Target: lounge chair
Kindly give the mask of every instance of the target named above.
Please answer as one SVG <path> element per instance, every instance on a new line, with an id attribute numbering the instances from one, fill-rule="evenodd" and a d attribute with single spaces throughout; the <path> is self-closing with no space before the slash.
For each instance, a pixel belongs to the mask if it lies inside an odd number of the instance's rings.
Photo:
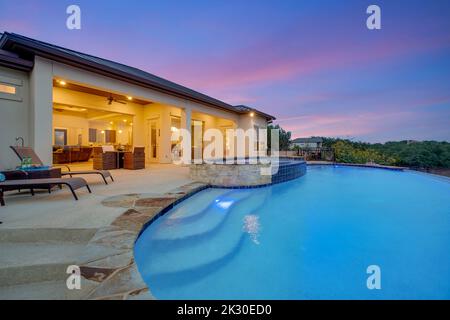
<path id="1" fill-rule="evenodd" d="M 5 206 L 4 195 L 4 191 L 26 189 L 30 189 L 32 195 L 34 195 L 34 189 L 40 189 L 38 188 L 46 189 L 50 190 L 50 186 L 56 185 L 60 186 L 63 185 L 67 185 L 72 193 L 73 197 L 77 200 L 79 199 L 74 191 L 85 186 L 91 194 L 91 190 L 87 182 L 82 178 L 51 178 L 47 179 L 31 179 L 11 180 L 7 180 L 3 182 L 0 182 L 0 202 L 1 206 Z"/>
<path id="2" fill-rule="evenodd" d="M 10 147 L 15 153 L 21 161 L 25 158 L 32 158 L 32 163 L 38 165 L 42 166 L 44 164 L 41 160 L 31 147 L 11 146 Z M 71 177 L 75 175 L 81 175 L 96 174 L 101 176 L 106 184 L 108 184 L 106 179 L 107 177 L 111 178 L 111 181 L 115 181 L 114 180 L 110 172 L 106 170 L 91 170 L 71 171 L 70 167 L 64 164 L 63 167 L 67 167 L 68 171 L 64 171 L 60 174 L 63 176 L 67 175 Z"/>
<path id="3" fill-rule="evenodd" d="M 73 175 L 93 174 L 96 174 L 101 175 L 106 185 L 107 184 L 108 184 L 107 180 L 105 179 L 109 177 L 112 180 L 110 181 L 114 181 L 114 180 L 111 174 L 108 170 L 99 170 L 79 171 L 71 171 L 70 167 L 67 167 L 68 171 L 65 171 L 61 172 L 61 175 L 64 176 L 68 175 L 69 176 L 72 178 Z"/>

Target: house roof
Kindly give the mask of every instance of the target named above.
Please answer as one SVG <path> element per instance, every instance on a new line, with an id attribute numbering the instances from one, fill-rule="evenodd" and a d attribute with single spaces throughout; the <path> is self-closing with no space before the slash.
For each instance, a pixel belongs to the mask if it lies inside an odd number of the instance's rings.
<path id="1" fill-rule="evenodd" d="M 252 111 L 259 114 L 267 119 L 274 120 L 275 120 L 275 117 L 272 116 L 257 110 L 254 108 L 244 105 L 235 105 L 234 107 L 236 110 L 241 112 L 244 113 L 252 112 Z"/>
<path id="2" fill-rule="evenodd" d="M 323 142 L 323 139 L 319 137 L 312 137 L 308 138 L 298 138 L 293 140 L 292 143 L 319 143 Z"/>
<path id="3" fill-rule="evenodd" d="M 17 34 L 6 32 L 0 35 L 0 49 L 16 53 L 21 57 L 27 57 L 31 59 L 36 55 L 73 66 L 135 84 L 153 89 L 168 94 L 178 96 L 185 99 L 206 104 L 213 107 L 230 111 L 240 114 L 246 113 L 250 110 L 264 117 L 268 120 L 274 120 L 274 117 L 258 110 L 247 107 L 247 110 L 229 104 L 186 87 L 162 78 L 142 70 L 116 62 L 79 52 L 30 38 Z"/>
<path id="4" fill-rule="evenodd" d="M 0 66 L 2 66 L 21 70 L 25 71 L 29 71 L 33 68 L 33 63 L 34 62 L 19 58 L 19 56 L 15 53 L 3 50 L 0 49 Z M 0 33 L 0 40 L 3 34 L 4 33 Z"/>
<path id="5" fill-rule="evenodd" d="M 33 62 L 31 61 L 19 58 L 19 56 L 10 52 L 3 50 L 0 49 L 0 66 L 11 68 L 24 71 L 30 71 L 33 67 Z"/>

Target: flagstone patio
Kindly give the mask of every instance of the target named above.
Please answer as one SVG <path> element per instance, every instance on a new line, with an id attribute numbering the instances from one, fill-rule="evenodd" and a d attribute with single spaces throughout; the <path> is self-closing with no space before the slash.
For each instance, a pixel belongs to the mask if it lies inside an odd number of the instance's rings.
<path id="1" fill-rule="evenodd" d="M 193 183 L 189 178 L 188 167 L 158 164 L 139 171 L 118 170 L 112 171 L 115 181 L 107 186 L 102 180 L 92 176 L 85 176 L 94 193 L 79 192 L 79 201 L 74 201 L 68 190 L 56 190 L 49 194 L 45 192 L 38 193 L 33 197 L 28 193 L 8 193 L 6 197 L 7 205 L 0 209 L 0 249 L 8 255 L 2 258 L 0 265 L 0 299 L 136 299 L 147 299 L 152 297 L 137 271 L 133 257 L 133 245 L 141 229 L 152 219 L 182 199 L 204 188 L 205 184 Z M 82 280 L 81 290 L 68 290 L 65 284 L 68 275 L 66 271 L 68 265 L 80 265 Z M 39 259 L 31 258 L 38 255 Z"/>

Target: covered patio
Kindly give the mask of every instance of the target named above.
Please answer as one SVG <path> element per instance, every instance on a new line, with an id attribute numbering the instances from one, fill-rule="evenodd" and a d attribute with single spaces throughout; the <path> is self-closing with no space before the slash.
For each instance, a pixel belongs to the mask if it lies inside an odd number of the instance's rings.
<path id="1" fill-rule="evenodd" d="M 113 150 L 124 152 L 132 152 L 135 147 L 143 147 L 145 151 L 145 163 L 171 163 L 181 157 L 181 140 L 172 141 L 172 134 L 181 129 L 185 129 L 191 132 L 192 158 L 201 158 L 206 144 L 203 139 L 205 131 L 209 129 L 218 129 L 225 135 L 226 129 L 234 129 L 238 127 L 237 119 L 232 115 L 217 113 L 213 109 L 191 108 L 184 108 L 155 101 L 146 100 L 141 97 L 132 96 L 126 92 L 126 88 L 119 92 L 109 89 L 95 87 L 91 84 L 81 83 L 57 76 L 53 81 L 52 139 L 52 164 L 70 164 L 80 162 L 88 162 L 92 157 L 92 150 L 96 147 L 108 146 Z M 117 163 L 107 169 L 123 168 L 123 163 Z M 224 142 L 224 149 L 228 145 Z"/>

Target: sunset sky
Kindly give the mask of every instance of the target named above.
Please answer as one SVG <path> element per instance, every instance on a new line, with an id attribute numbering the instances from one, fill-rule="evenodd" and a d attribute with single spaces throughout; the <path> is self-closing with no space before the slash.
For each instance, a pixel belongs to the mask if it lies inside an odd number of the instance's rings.
<path id="1" fill-rule="evenodd" d="M 274 115 L 281 126 L 292 132 L 293 137 L 320 136 L 338 136 L 373 142 L 407 139 L 428 140 L 450 140 L 450 0 L 412 1 L 348 0 L 344 1 L 230 0 L 182 0 L 146 1 L 62 0 L 22 1 L 0 0 L 0 31 L 13 32 L 136 67 L 233 104 L 245 104 Z M 82 14 L 82 30 L 67 30 L 66 25 L 66 7 L 71 4 L 79 4 Z M 366 26 L 366 8 L 371 4 L 380 5 L 382 12 L 382 30 L 368 30 Z"/>

